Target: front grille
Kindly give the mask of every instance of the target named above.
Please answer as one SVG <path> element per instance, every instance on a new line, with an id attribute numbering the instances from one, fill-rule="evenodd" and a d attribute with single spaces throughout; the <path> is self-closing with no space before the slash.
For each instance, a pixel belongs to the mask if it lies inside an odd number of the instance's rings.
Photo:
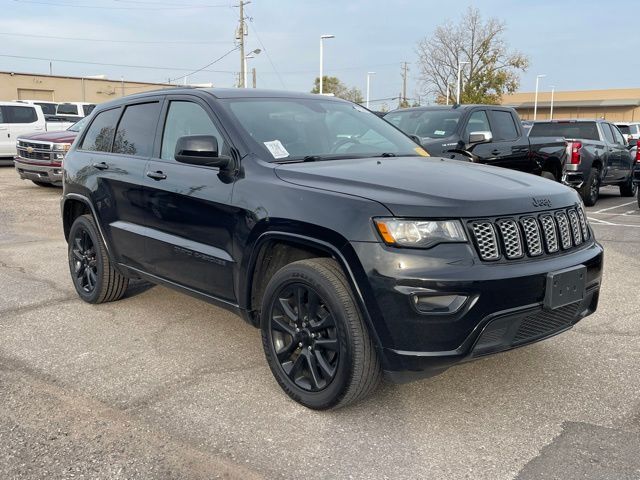
<path id="1" fill-rule="evenodd" d="M 17 145 L 17 152 L 18 156 L 26 159 L 37 160 L 50 161 L 55 158 L 52 149 L 52 143 L 31 142 L 22 140 L 18 140 Z"/>
<path id="2" fill-rule="evenodd" d="M 536 257 L 568 250 L 579 246 L 589 239 L 589 231 L 585 214 L 580 206 L 547 212 L 536 215 L 526 215 L 515 218 L 502 218 L 494 220 L 470 220 L 469 225 L 476 248 L 481 259 L 485 261 L 496 261 L 501 259 L 514 260 L 526 257 Z"/>
<path id="3" fill-rule="evenodd" d="M 541 337 L 546 336 L 570 326 L 575 318 L 581 302 L 577 302 L 554 310 L 543 310 L 529 315 L 522 320 L 511 344 L 516 345 L 529 342 Z"/>

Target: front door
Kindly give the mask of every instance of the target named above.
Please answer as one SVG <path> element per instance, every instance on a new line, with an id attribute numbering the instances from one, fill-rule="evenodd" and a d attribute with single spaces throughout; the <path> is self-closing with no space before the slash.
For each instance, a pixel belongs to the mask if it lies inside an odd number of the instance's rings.
<path id="1" fill-rule="evenodd" d="M 188 288 L 225 300 L 234 302 L 232 235 L 234 228 L 234 214 L 230 205 L 233 183 L 216 168 L 178 163 L 174 156 L 177 141 L 181 136 L 196 135 L 216 135 L 221 154 L 228 154 L 230 146 L 209 106 L 194 96 L 169 96 L 165 108 L 163 127 L 159 129 L 162 136 L 156 147 L 156 155 L 147 165 L 145 175 L 145 197 L 148 208 L 147 221 L 148 232 L 147 243 L 149 271 L 155 275 Z"/>

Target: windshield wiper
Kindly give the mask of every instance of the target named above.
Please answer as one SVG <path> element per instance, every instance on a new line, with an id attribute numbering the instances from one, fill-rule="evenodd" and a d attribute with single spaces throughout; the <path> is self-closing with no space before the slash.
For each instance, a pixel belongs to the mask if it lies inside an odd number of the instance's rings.
<path id="1" fill-rule="evenodd" d="M 387 152 L 386 152 L 379 155 L 381 157 L 395 157 L 396 155 L 395 153 Z"/>

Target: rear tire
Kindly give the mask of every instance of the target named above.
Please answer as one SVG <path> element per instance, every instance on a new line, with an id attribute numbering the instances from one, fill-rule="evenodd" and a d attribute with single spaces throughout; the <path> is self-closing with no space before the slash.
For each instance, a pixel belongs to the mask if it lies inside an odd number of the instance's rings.
<path id="1" fill-rule="evenodd" d="M 89 215 L 81 215 L 73 222 L 69 234 L 68 252 L 70 272 L 74 286 L 81 299 L 88 303 L 99 304 L 118 300 L 123 297 L 127 289 L 129 280 L 114 269 L 101 238 L 93 217 Z"/>
<path id="2" fill-rule="evenodd" d="M 638 190 L 638 186 L 633 181 L 633 173 L 627 181 L 622 184 L 618 187 L 620 188 L 620 193 L 622 197 L 635 197 Z"/>
<path id="3" fill-rule="evenodd" d="M 599 198 L 600 176 L 600 171 L 595 168 L 591 168 L 589 172 L 588 176 L 581 188 L 580 186 L 579 192 L 584 202 L 585 206 L 594 206 Z"/>
<path id="4" fill-rule="evenodd" d="M 541 177 L 554 181 L 558 181 L 556 177 L 552 172 L 548 171 L 544 171 L 541 173 Z"/>
<path id="5" fill-rule="evenodd" d="M 377 386 L 381 377 L 381 367 L 375 347 L 356 302 L 349 284 L 340 267 L 334 260 L 325 257 L 294 262 L 277 271 L 267 285 L 262 302 L 261 319 L 262 340 L 266 358 L 274 376 L 283 390 L 295 401 L 309 408 L 320 410 L 345 406 L 358 401 L 372 392 Z"/>

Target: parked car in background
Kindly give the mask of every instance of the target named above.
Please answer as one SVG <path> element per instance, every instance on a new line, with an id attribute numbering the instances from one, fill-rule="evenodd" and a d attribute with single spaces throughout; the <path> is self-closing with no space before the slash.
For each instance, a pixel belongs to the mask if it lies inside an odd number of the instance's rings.
<path id="1" fill-rule="evenodd" d="M 560 182 L 564 163 L 567 155 L 565 142 L 556 138 L 545 138 L 531 139 L 527 137 L 517 113 L 514 108 L 484 105 L 455 105 L 453 106 L 441 106 L 419 107 L 395 110 L 385 115 L 385 119 L 416 140 L 430 155 L 460 160 L 464 160 L 512 169 L 543 176 Z"/>
<path id="2" fill-rule="evenodd" d="M 74 124 L 64 131 L 59 131 L 20 136 L 17 140 L 17 155 L 14 161 L 15 168 L 21 179 L 30 180 L 38 186 L 62 186 L 62 167 L 63 161 L 73 142 L 84 126 L 88 121 L 87 117 Z"/>
<path id="3" fill-rule="evenodd" d="M 599 196 L 599 187 L 606 185 L 619 185 L 621 196 L 628 197 L 636 196 L 637 186 L 633 181 L 632 173 L 636 155 L 633 147 L 628 145 L 619 129 L 614 125 L 604 120 L 554 120 L 535 122 L 529 134 L 530 138 L 542 137 L 547 138 L 551 136 L 564 138 L 568 143 L 569 160 L 565 165 L 564 182 L 576 188 L 587 206 L 595 205 Z"/>
<path id="4" fill-rule="evenodd" d="M 21 100 L 14 100 L 15 102 L 24 103 L 32 105 L 37 105 L 41 107 L 45 118 L 50 115 L 56 116 L 56 111 L 58 104 L 57 102 L 40 100 L 25 100 L 19 99 Z"/>
<path id="5" fill-rule="evenodd" d="M 61 117 L 65 117 L 69 119 L 77 121 L 89 115 L 95 107 L 96 105 L 91 103 L 81 102 L 67 102 L 58 104 L 56 112 L 56 116 Z"/>
<path id="6" fill-rule="evenodd" d="M 628 144 L 632 145 L 636 145 L 640 137 L 640 122 L 621 122 L 615 124 L 619 129 Z"/>
<path id="7" fill-rule="evenodd" d="M 325 96 L 253 89 L 175 89 L 127 96 L 99 106 L 65 158 L 62 218 L 71 281 L 82 301 L 98 304 L 123 298 L 130 278 L 144 278 L 227 308 L 261 330 L 263 351 L 276 381 L 293 400 L 316 410 L 356 403 L 375 389 L 383 373 L 398 382 L 436 375 L 456 364 L 529 344 L 565 331 L 597 309 L 603 264 L 603 249 L 594 237 L 577 193 L 564 185 L 524 173 L 442 158 L 425 158 L 425 152 L 403 133 L 366 109 L 345 100 Z"/>
<path id="8" fill-rule="evenodd" d="M 46 124 L 43 112 L 40 106 L 27 104 L 19 102 L 0 102 L 0 163 L 7 165 L 11 165 L 16 154 L 16 141 L 19 136 L 36 132 L 44 132 L 46 129 Z"/>

